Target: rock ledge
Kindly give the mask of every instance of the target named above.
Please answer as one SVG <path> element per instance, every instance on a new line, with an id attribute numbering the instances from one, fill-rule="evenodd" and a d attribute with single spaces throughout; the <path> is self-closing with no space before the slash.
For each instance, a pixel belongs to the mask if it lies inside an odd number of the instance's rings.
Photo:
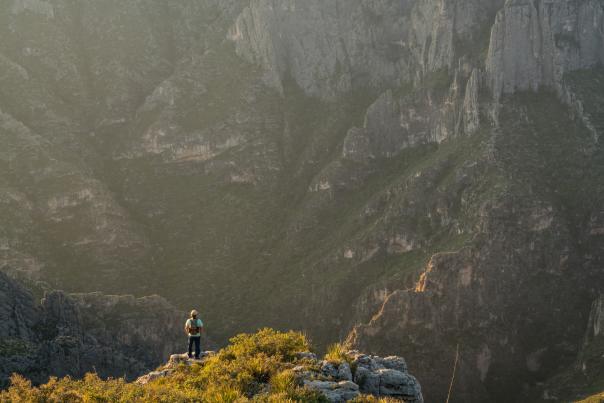
<path id="1" fill-rule="evenodd" d="M 388 397 L 411 403 L 423 403 L 423 399 L 420 385 L 416 378 L 409 374 L 405 360 L 401 357 L 396 356 L 382 357 L 364 354 L 355 350 L 345 353 L 346 359 L 339 362 L 318 359 L 314 353 L 308 352 L 298 353 L 299 364 L 292 369 L 300 385 L 319 391 L 331 402 L 345 402 L 358 397 L 362 394 L 380 397 Z M 171 375 L 179 365 L 203 365 L 206 359 L 214 355 L 213 351 L 202 352 L 199 360 L 188 358 L 187 354 L 175 354 L 171 356 L 167 364 L 137 379 L 136 383 L 143 385 L 160 378 Z"/>

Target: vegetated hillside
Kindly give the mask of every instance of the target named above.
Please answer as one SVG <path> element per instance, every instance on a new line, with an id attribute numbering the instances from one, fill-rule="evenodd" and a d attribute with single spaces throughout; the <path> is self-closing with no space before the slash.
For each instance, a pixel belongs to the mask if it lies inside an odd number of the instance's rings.
<path id="1" fill-rule="evenodd" d="M 581 351 L 592 304 L 603 290 L 604 160 L 602 148 L 604 33 L 602 4 L 599 0 L 538 2 L 526 0 L 331 1 L 102 1 L 88 2 L 11 0 L 0 4 L 0 218 L 0 260 L 12 271 L 74 291 L 160 293 L 184 309 L 199 307 L 212 335 L 221 340 L 234 333 L 263 326 L 307 329 L 320 346 L 344 338 L 370 352 L 400 353 L 415 363 L 427 400 L 444 400 L 458 343 L 461 357 L 454 397 L 460 401 L 509 401 L 509 389 L 521 387 L 541 396 L 549 378 L 574 365 Z"/>
<path id="2" fill-rule="evenodd" d="M 319 361 L 313 353 L 309 352 L 309 343 L 301 333 L 294 332 L 282 333 L 269 329 L 264 329 L 255 334 L 241 334 L 231 339 L 231 344 L 217 353 L 208 354 L 200 360 L 181 359 L 179 355 L 172 356 L 170 362 L 158 370 L 140 378 L 135 383 L 128 383 L 123 379 L 102 380 L 95 374 L 89 374 L 82 380 L 52 378 L 47 384 L 35 387 L 21 376 L 16 375 L 11 378 L 11 387 L 0 394 L 0 402 L 65 402 L 86 402 L 92 400 L 102 402 L 146 402 L 150 401 L 177 402 L 334 402 L 350 401 L 362 403 L 400 401 L 419 403 L 423 402 L 419 384 L 407 371 L 405 361 L 399 357 L 379 358 L 353 352 L 347 353 L 340 347 L 335 346 L 323 360 Z M 361 395 L 359 388 L 367 393 Z"/>

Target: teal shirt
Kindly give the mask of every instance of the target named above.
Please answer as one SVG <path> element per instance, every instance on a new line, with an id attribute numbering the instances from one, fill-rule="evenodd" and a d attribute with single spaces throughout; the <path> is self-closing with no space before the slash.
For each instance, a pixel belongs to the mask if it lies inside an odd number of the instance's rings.
<path id="1" fill-rule="evenodd" d="M 203 327 L 203 323 L 201 319 L 196 319 L 196 321 L 197 323 L 192 322 L 195 320 L 190 318 L 186 321 L 185 328 L 190 327 L 196 327 L 200 328 Z M 199 331 L 198 333 L 194 334 L 190 334 L 190 337 L 200 337 L 201 335 Z"/>

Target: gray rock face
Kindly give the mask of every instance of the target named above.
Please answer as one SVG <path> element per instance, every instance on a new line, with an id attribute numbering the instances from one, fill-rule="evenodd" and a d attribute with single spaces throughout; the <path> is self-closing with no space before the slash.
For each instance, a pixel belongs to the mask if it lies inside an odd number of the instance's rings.
<path id="1" fill-rule="evenodd" d="M 350 381 L 342 381 L 338 382 L 315 380 L 307 380 L 302 383 L 307 388 L 319 391 L 331 402 L 343 402 L 354 399 L 360 395 L 359 390 L 359 386 Z"/>
<path id="2" fill-rule="evenodd" d="M 411 27 L 409 31 L 409 48 L 417 62 L 420 71 L 424 73 L 431 72 L 446 68 L 452 69 L 456 67 L 457 59 L 464 50 L 460 49 L 460 42 L 467 41 L 472 43 L 472 47 L 476 48 L 480 46 L 480 35 L 475 32 L 486 24 L 490 24 L 489 17 L 493 11 L 500 8 L 504 0 L 431 0 L 429 1 L 416 1 L 412 11 L 409 23 Z"/>
<path id="3" fill-rule="evenodd" d="M 337 379 L 339 379 L 345 381 L 352 381 L 353 379 L 352 372 L 349 364 L 347 363 L 343 363 L 339 366 L 337 374 Z"/>
<path id="4" fill-rule="evenodd" d="M 95 371 L 101 376 L 136 376 L 163 361 L 182 342 L 182 319 L 186 316 L 174 308 L 162 298 L 156 296 L 137 299 L 131 296 L 109 296 L 98 293 L 69 295 L 59 291 L 47 292 L 41 303 L 37 305 L 32 293 L 0 271 L 0 385 L 5 386 L 11 373 L 15 372 L 25 375 L 36 383 L 45 381 L 50 376 L 83 376 L 86 372 Z"/>
<path id="5" fill-rule="evenodd" d="M 392 356 L 384 358 L 362 354 L 356 351 L 348 352 L 354 371 L 354 375 L 348 362 L 337 364 L 327 361 L 320 362 L 320 370 L 319 379 L 314 379 L 318 376 L 309 371 L 299 372 L 299 377 L 303 379 L 303 384 L 307 387 L 321 391 L 330 401 L 339 402 L 350 400 L 362 393 L 376 396 L 393 397 L 408 402 L 423 402 L 420 384 L 413 376 L 409 375 L 405 361 L 402 357 Z"/>
<path id="6" fill-rule="evenodd" d="M 479 100 L 480 78 L 480 70 L 474 69 L 471 74 L 466 86 L 463 105 L 461 121 L 464 133 L 470 135 L 476 132 L 480 125 L 480 109 Z"/>
<path id="7" fill-rule="evenodd" d="M 307 94 L 327 98 L 363 87 L 379 88 L 415 78 L 415 74 L 421 74 L 451 67 L 456 63 L 456 42 L 459 38 L 470 39 L 477 29 L 486 23 L 492 10 L 500 6 L 502 0 L 480 1 L 476 0 L 384 1 L 347 1 L 253 0 L 237 19 L 228 36 L 236 43 L 238 54 L 250 61 L 263 67 L 267 84 L 282 92 L 284 78 L 291 77 Z"/>
<path id="8" fill-rule="evenodd" d="M 392 91 L 387 91 L 378 98 L 368 109 L 365 118 L 364 127 L 350 129 L 344 141 L 342 156 L 346 159 L 361 161 L 377 158 L 386 158 L 394 155 L 403 148 L 414 145 L 423 139 L 415 137 L 405 129 L 404 125 L 401 121 L 401 108 L 398 101 L 393 95 Z"/>
<path id="9" fill-rule="evenodd" d="M 519 90 L 536 89 L 542 86 L 551 86 L 559 89 L 564 73 L 593 66 L 604 61 L 604 6 L 600 0 L 581 1 L 575 0 L 534 1 L 530 0 L 509 0 L 498 14 L 492 32 L 486 66 L 489 82 L 497 100 L 501 94 L 509 94 Z"/>
<path id="10" fill-rule="evenodd" d="M 352 381 L 352 374 L 350 366 L 347 362 L 343 362 L 338 364 L 335 364 L 329 361 L 320 361 L 320 370 L 323 376 L 333 379 L 337 381 Z"/>
<path id="11" fill-rule="evenodd" d="M 363 354 L 357 351 L 351 351 L 346 354 L 350 359 L 350 363 L 344 362 L 335 363 L 330 361 L 325 361 L 316 362 L 319 371 L 311 370 L 305 367 L 297 367 L 294 372 L 301 383 L 306 387 L 320 391 L 330 402 L 343 402 L 353 399 L 362 393 L 376 396 L 397 398 L 403 401 L 421 403 L 423 399 L 419 382 L 412 376 L 408 372 L 405 360 L 401 357 L 396 356 L 382 357 Z"/>
<path id="12" fill-rule="evenodd" d="M 587 342 L 593 341 L 595 339 L 599 337 L 602 338 L 604 335 L 604 294 L 594 301 L 590 315 L 586 337 Z"/>
<path id="13" fill-rule="evenodd" d="M 480 125 L 479 91 L 481 87 L 481 72 L 474 68 L 469 74 L 457 70 L 447 87 L 441 90 L 444 94 L 437 95 L 432 89 L 396 97 L 391 90 L 381 94 L 375 102 L 371 104 L 367 110 L 363 127 L 354 127 L 349 130 L 343 144 L 342 158 L 358 162 L 366 162 L 376 159 L 389 158 L 397 155 L 401 150 L 428 143 L 440 143 L 458 135 L 470 135 L 476 132 Z"/>
<path id="14" fill-rule="evenodd" d="M 32 326 L 37 320 L 37 312 L 36 308 L 32 302 L 33 297 L 29 291 L 15 282 L 9 279 L 4 273 L 0 272 L 0 309 L 0 335 L 1 339 L 26 337 L 30 335 Z"/>
<path id="15" fill-rule="evenodd" d="M 407 365 L 404 359 L 404 358 L 396 356 L 388 356 L 379 361 L 381 365 L 383 365 L 385 368 L 394 370 L 402 372 L 407 372 Z"/>
<path id="16" fill-rule="evenodd" d="M 353 359 L 352 364 L 356 369 L 355 371 L 354 380 L 359 386 L 362 393 L 399 398 L 407 402 L 423 402 L 420 384 L 415 377 L 411 376 L 408 372 L 406 362 L 402 357 L 392 356 L 384 358 L 362 354 L 356 351 L 350 353 Z"/>
<path id="17" fill-rule="evenodd" d="M 263 66 L 267 83 L 281 92 L 284 78 L 288 75 L 308 94 L 328 98 L 363 85 L 377 86 L 393 82 L 405 72 L 405 63 L 402 59 L 404 46 L 401 42 L 405 25 L 402 20 L 403 13 L 409 8 L 411 1 L 372 1 L 366 2 L 334 0 L 327 1 L 315 0 L 308 1 L 292 0 L 253 0 L 238 18 L 229 35 L 236 45 L 238 54 L 250 61 Z M 381 24 L 374 24 L 379 19 Z"/>

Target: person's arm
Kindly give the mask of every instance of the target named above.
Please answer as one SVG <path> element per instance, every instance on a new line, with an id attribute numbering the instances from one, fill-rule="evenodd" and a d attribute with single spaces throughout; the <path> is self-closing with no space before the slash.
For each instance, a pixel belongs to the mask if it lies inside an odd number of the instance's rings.
<path id="1" fill-rule="evenodd" d="M 190 322 L 188 319 L 185 324 L 184 330 L 186 334 L 188 334 L 190 326 Z"/>

